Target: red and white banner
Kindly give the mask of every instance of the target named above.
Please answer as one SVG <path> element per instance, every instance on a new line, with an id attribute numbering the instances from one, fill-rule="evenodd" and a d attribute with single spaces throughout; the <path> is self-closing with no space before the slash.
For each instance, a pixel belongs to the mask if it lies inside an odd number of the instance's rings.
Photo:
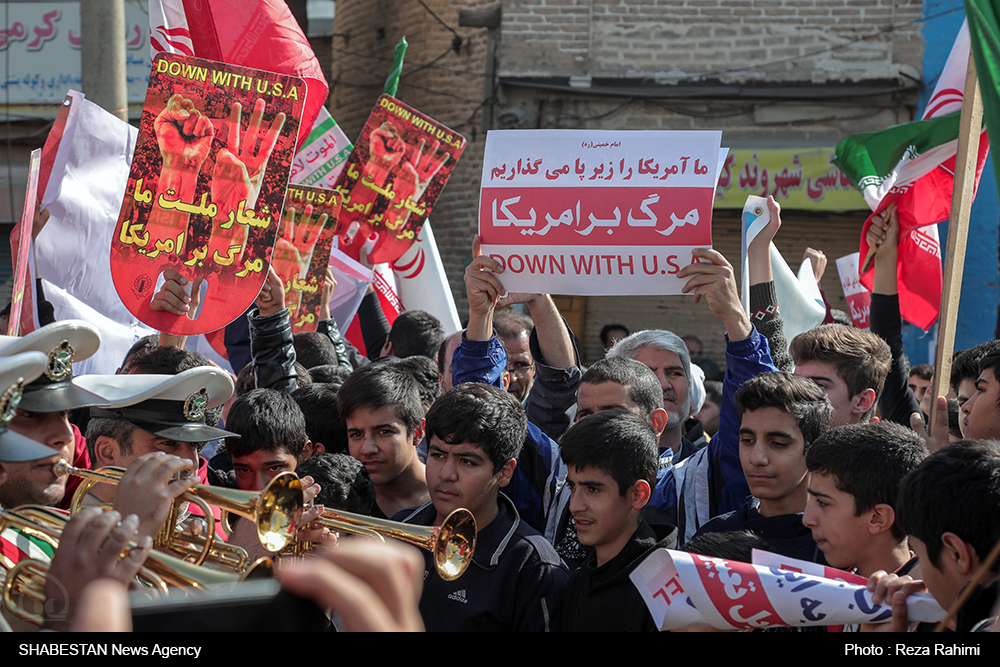
<path id="1" fill-rule="evenodd" d="M 836 263 L 842 286 L 848 305 L 854 327 L 865 330 L 870 328 L 869 316 L 871 301 L 871 294 L 859 280 L 859 262 L 860 254 L 856 252 L 837 259 Z"/>
<path id="2" fill-rule="evenodd" d="M 338 295 L 342 290 L 341 280 L 333 261 L 335 255 L 331 254 L 331 265 L 339 282 L 331 303 L 331 311 L 348 340 L 359 349 L 364 349 L 360 327 L 353 319 L 369 281 L 373 284 L 378 295 L 382 309 L 390 325 L 400 313 L 406 310 L 422 310 L 436 317 L 440 322 L 447 336 L 462 329 L 455 303 L 429 220 L 421 227 L 414 244 L 395 262 L 377 264 L 362 287 L 355 278 L 347 278 L 346 290 L 361 290 L 361 294 L 355 299 L 353 295 L 344 292 L 341 303 L 352 299 L 353 307 L 348 310 L 343 305 L 338 309 Z M 341 252 L 342 259 L 364 269 Z M 343 321 L 346 316 L 349 327 Z"/>
<path id="3" fill-rule="evenodd" d="M 630 578 L 644 600 L 655 622 L 663 630 L 710 626 L 725 630 L 754 629 L 770 627 L 802 627 L 889 622 L 893 611 L 889 605 L 875 605 L 865 584 L 846 572 L 824 567 L 822 572 L 802 566 L 801 562 L 774 555 L 770 563 L 778 562 L 782 566 L 757 564 L 761 552 L 754 551 L 754 564 L 658 548 L 631 573 Z M 945 612 L 929 593 L 916 593 L 907 599 L 910 620 L 936 622 L 945 616 Z"/>
<path id="4" fill-rule="evenodd" d="M 482 178 L 479 226 L 484 252 L 504 266 L 502 281 L 507 291 L 595 295 L 636 294 L 679 294 L 684 282 L 675 276 L 690 260 L 694 248 L 711 247 L 711 217 L 717 177 L 721 132 L 584 131 L 570 130 L 509 130 L 488 133 Z"/>

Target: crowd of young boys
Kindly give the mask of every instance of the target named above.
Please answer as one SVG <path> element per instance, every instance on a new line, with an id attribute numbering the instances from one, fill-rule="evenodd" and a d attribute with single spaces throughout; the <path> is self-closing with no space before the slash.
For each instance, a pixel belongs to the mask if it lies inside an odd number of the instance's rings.
<path id="1" fill-rule="evenodd" d="M 1000 539 L 1000 351 L 995 340 L 957 354 L 950 379 L 961 410 L 958 436 L 923 427 L 933 397 L 926 397 L 929 369 L 909 371 L 882 305 L 894 314 L 896 221 L 877 218 L 869 241 L 878 246 L 872 332 L 826 323 L 785 342 L 777 303 L 768 305 L 770 260 L 751 247 L 755 303 L 769 314 L 761 333 L 741 305 L 731 264 L 715 250 L 694 250 L 699 261 L 679 271 L 685 293 L 705 302 L 726 331 L 726 364 L 721 386 L 706 390 L 684 340 L 665 330 L 616 335 L 605 358 L 583 370 L 573 334 L 548 295 L 507 294 L 501 266 L 475 249 L 465 276 L 470 318 L 465 329 L 448 337 L 434 317 L 413 311 L 390 326 L 370 305 L 362 306 L 363 353 L 345 341 L 332 320 L 323 320 L 316 334 L 292 336 L 282 288 L 273 271 L 249 315 L 251 361 L 236 380 L 198 355 L 153 339 L 137 344 L 122 363 L 121 375 L 73 377 L 70 361 L 91 356 L 101 341 L 92 326 L 70 322 L 54 323 L 20 339 L 0 338 L 0 503 L 6 511 L 24 505 L 111 505 L 113 512 L 80 511 L 68 524 L 58 547 L 10 524 L 0 534 L 5 567 L 31 555 L 51 560 L 56 574 L 67 579 L 45 623 L 55 630 L 86 622 L 82 590 L 99 574 L 127 583 L 152 547 L 174 501 L 196 482 L 259 491 L 283 471 L 303 474 L 307 499 L 327 507 L 416 526 L 439 526 L 456 508 L 471 511 L 479 530 L 470 565 L 458 580 L 439 577 L 427 551 L 421 573 L 410 556 L 374 556 L 400 568 L 382 583 L 412 588 L 412 609 L 376 621 L 352 607 L 337 609 L 342 627 L 431 630 L 658 631 L 629 575 L 653 550 L 667 548 L 744 560 L 750 546 L 868 576 L 875 600 L 892 604 L 891 630 L 908 630 L 906 596 L 925 590 L 947 609 L 967 587 L 972 595 L 952 622 L 957 631 L 993 626 L 999 565 L 986 559 Z M 323 566 L 287 562 L 289 586 L 324 604 L 341 599 L 321 568 L 337 561 L 360 578 L 375 576 L 352 560 L 355 546 L 345 545 L 345 555 L 327 556 Z M 53 467 L 60 458 L 84 468 L 116 466 L 126 469 L 118 485 L 96 484 L 79 495 Z M 337 543 L 329 529 L 313 523 L 324 510 L 317 505 L 304 514 L 299 541 Z M 250 521 L 235 520 L 230 541 L 254 550 Z M 698 419 L 708 394 L 718 421 L 707 434 Z M 524 304 L 530 316 L 510 313 L 510 304 Z"/>

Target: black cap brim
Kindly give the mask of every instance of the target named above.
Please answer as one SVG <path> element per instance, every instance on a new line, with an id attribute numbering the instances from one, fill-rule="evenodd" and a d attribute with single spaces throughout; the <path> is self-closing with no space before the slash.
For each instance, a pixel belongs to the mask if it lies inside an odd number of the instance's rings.
<path id="1" fill-rule="evenodd" d="M 51 457 L 58 455 L 58 451 L 8 429 L 2 429 L 0 433 L 0 462 L 12 463 L 33 461 Z"/>
<path id="2" fill-rule="evenodd" d="M 29 412 L 48 413 L 67 411 L 82 408 L 93 407 L 107 404 L 107 400 L 70 382 L 71 381 L 26 387 L 18 407 Z"/>

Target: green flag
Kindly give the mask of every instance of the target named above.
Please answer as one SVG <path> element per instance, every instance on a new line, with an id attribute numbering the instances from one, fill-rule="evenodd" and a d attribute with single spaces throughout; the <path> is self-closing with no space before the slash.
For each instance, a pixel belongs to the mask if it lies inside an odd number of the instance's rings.
<path id="1" fill-rule="evenodd" d="M 404 59 L 408 44 L 404 36 L 396 46 L 391 70 L 384 87 L 384 94 L 395 97 L 398 87 L 399 80 L 401 73 Z"/>
<path id="2" fill-rule="evenodd" d="M 1000 136 L 1000 58 L 1000 10 L 994 0 L 964 0 L 971 40 L 971 45 L 984 106 L 984 116 L 989 136 Z M 1000 190 L 1000 170 L 994 170 L 999 192 Z"/>
<path id="3" fill-rule="evenodd" d="M 938 166 L 944 160 L 955 155 L 961 111 L 946 115 L 894 126 L 881 131 L 851 135 L 840 142 L 835 151 L 833 162 L 863 194 L 870 207 L 875 210 L 882 198 L 892 188 L 912 183 Z"/>

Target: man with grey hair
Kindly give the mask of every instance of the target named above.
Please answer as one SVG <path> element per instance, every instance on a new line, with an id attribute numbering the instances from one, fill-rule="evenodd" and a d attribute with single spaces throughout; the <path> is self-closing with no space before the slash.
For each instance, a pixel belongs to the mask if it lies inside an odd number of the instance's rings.
<path id="1" fill-rule="evenodd" d="M 663 330 L 647 330 L 634 333 L 617 343 L 607 352 L 606 358 L 624 357 L 643 363 L 655 373 L 663 392 L 663 401 L 668 417 L 666 425 L 660 437 L 659 446 L 661 457 L 669 449 L 676 460 L 683 460 L 695 452 L 697 448 L 683 434 L 684 423 L 691 414 L 691 365 L 688 350 L 683 340 L 673 333 Z"/>

